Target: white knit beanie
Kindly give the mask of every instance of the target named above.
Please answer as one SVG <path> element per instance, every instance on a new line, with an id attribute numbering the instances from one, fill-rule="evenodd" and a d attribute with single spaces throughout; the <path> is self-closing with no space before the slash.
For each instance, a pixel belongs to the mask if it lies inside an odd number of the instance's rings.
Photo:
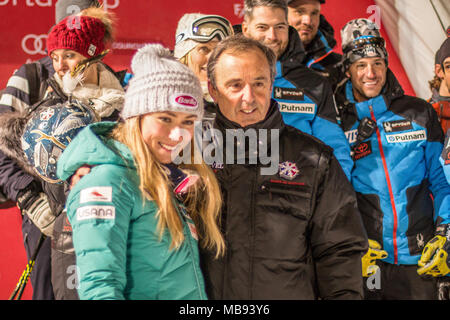
<path id="1" fill-rule="evenodd" d="M 190 13 L 188 14 L 184 14 L 180 20 L 179 19 L 178 25 L 176 31 L 176 42 L 181 33 L 183 33 L 187 30 L 192 27 L 192 23 L 198 19 L 209 15 L 197 13 Z M 191 39 L 187 39 L 176 43 L 174 49 L 174 56 L 178 59 L 183 57 L 200 43 Z"/>
<path id="2" fill-rule="evenodd" d="M 174 58 L 168 49 L 159 44 L 149 44 L 139 49 L 132 59 L 131 66 L 134 76 L 130 81 L 129 86 L 125 94 L 125 99 L 124 106 L 120 115 L 124 119 L 153 112 L 161 112 L 165 111 L 182 112 L 198 115 L 197 120 L 201 120 L 204 112 L 202 88 L 198 79 L 191 69 L 184 65 Z"/>

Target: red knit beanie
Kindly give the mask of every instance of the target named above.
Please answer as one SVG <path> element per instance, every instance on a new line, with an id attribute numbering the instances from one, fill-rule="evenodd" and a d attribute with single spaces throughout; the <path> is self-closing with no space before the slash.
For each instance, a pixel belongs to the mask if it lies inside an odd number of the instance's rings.
<path id="1" fill-rule="evenodd" d="M 105 45 L 103 41 L 105 33 L 105 26 L 101 20 L 90 16 L 68 16 L 53 27 L 48 36 L 47 41 L 47 50 L 49 56 L 54 50 L 61 49 L 67 49 L 75 51 L 86 57 L 92 57 L 99 54 L 105 50 Z"/>

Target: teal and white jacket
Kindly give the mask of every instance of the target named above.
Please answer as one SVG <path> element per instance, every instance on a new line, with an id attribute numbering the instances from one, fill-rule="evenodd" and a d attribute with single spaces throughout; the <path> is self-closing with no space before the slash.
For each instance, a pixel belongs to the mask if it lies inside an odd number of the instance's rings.
<path id="1" fill-rule="evenodd" d="M 157 207 L 154 201 L 144 200 L 139 189 L 139 180 L 130 150 L 125 145 L 106 137 L 116 124 L 111 122 L 103 122 L 90 125 L 81 131 L 69 145 L 58 161 L 58 176 L 65 181 L 80 167 L 85 164 L 93 166 L 90 173 L 82 178 L 70 192 L 66 205 L 67 215 L 73 228 L 73 239 L 79 276 L 79 285 L 78 292 L 81 299 L 130 299 L 135 300 L 158 299 L 172 300 L 179 299 L 206 299 L 203 276 L 200 269 L 197 234 L 193 221 L 174 197 L 183 226 L 185 239 L 182 245 L 177 249 L 170 249 L 171 237 L 167 228 L 160 240 L 157 228 Z"/>

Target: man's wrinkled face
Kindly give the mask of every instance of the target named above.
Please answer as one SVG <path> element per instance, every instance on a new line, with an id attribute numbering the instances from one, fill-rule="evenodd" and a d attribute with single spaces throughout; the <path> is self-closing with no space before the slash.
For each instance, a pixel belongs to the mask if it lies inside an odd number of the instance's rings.
<path id="1" fill-rule="evenodd" d="M 290 3 L 288 7 L 288 20 L 289 24 L 295 28 L 298 32 L 303 44 L 306 46 L 312 41 L 317 34 L 320 22 L 320 8 L 321 10 L 320 2 L 316 0 L 297 0 Z"/>
<path id="2" fill-rule="evenodd" d="M 209 88 L 210 94 L 219 108 L 222 114 L 228 119 L 244 127 L 264 120 L 270 106 L 272 86 L 271 76 L 269 64 L 264 54 L 259 49 L 253 49 L 245 52 L 229 52 L 225 51 L 219 58 L 216 65 L 215 77 L 216 89 L 209 82 Z"/>
<path id="3" fill-rule="evenodd" d="M 372 58 L 362 58 L 352 64 L 346 74 L 351 79 L 354 97 L 357 102 L 361 102 L 375 97 L 379 95 L 386 81 L 387 66 L 384 59 L 377 57 Z"/>
<path id="4" fill-rule="evenodd" d="M 242 25 L 242 31 L 245 37 L 251 38 L 260 42 L 273 50 L 277 57 L 277 59 L 283 54 L 288 44 L 289 38 L 288 28 L 289 28 L 285 13 L 282 9 L 262 6 L 253 9 L 252 17 L 246 17 Z"/>

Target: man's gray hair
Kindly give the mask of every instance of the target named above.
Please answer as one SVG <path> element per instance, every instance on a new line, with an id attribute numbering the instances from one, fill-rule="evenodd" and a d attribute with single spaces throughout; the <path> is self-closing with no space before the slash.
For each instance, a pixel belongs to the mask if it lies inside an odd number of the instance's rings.
<path id="1" fill-rule="evenodd" d="M 254 8 L 259 7 L 266 7 L 277 8 L 281 9 L 285 12 L 286 20 L 288 15 L 288 10 L 287 1 L 285 0 L 245 0 L 244 3 L 244 18 L 245 20 L 250 19 L 253 17 L 253 12 Z"/>
<path id="2" fill-rule="evenodd" d="M 270 68 L 270 80 L 273 85 L 276 73 L 276 55 L 271 49 L 257 41 L 243 36 L 242 34 L 239 34 L 228 37 L 221 41 L 219 43 L 214 50 L 208 60 L 207 69 L 207 76 L 213 88 L 217 90 L 216 79 L 216 74 L 215 74 L 217 63 L 222 54 L 227 53 L 236 56 L 242 53 L 245 53 L 251 50 L 260 50 L 266 58 Z"/>

